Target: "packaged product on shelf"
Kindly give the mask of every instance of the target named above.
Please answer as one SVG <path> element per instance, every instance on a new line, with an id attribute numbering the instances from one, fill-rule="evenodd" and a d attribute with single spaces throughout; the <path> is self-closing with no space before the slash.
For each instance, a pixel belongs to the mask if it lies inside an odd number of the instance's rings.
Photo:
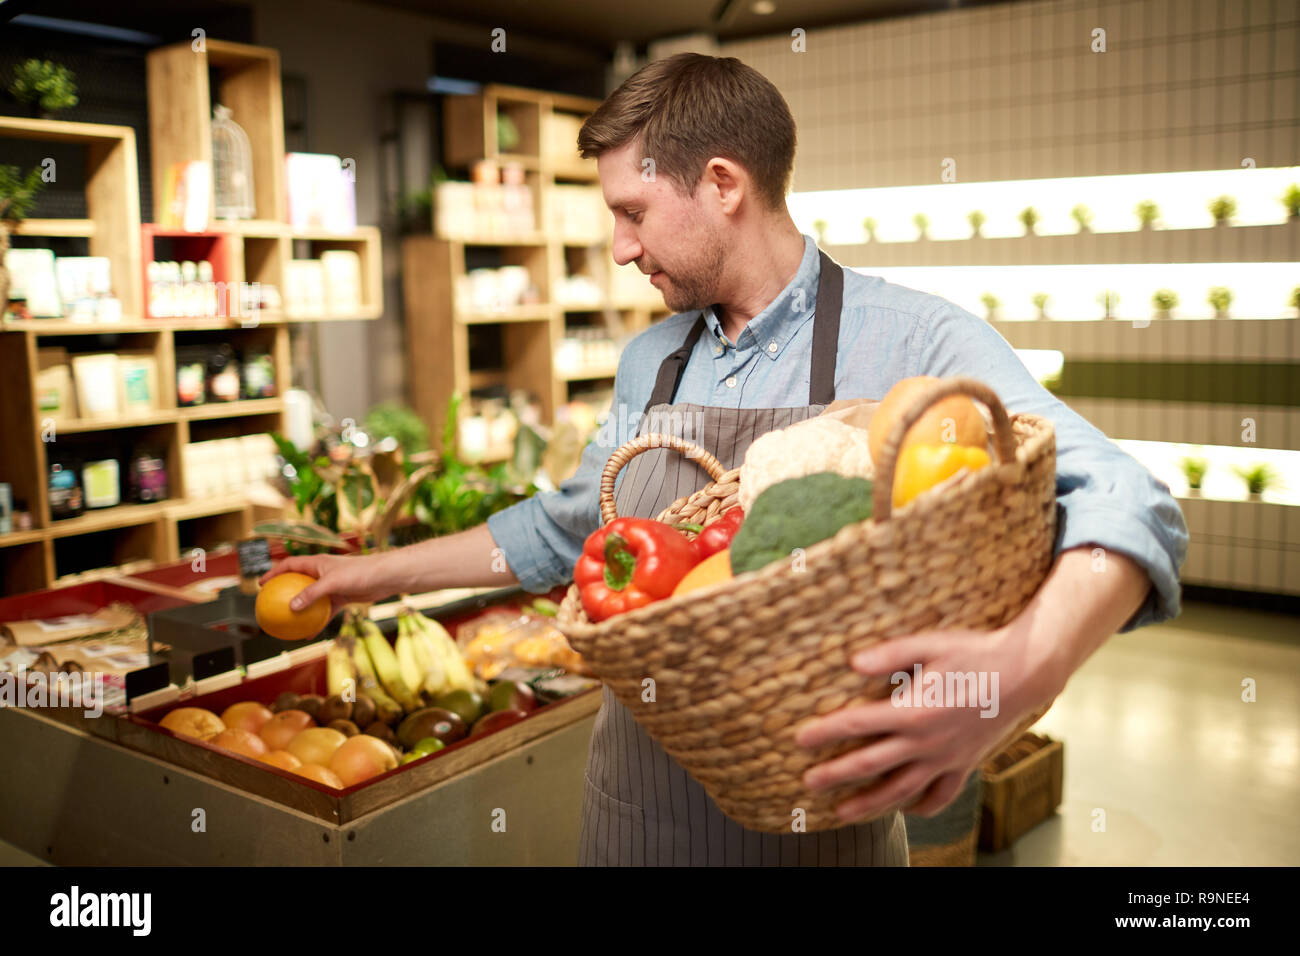
<path id="1" fill-rule="evenodd" d="M 123 415 L 147 414 L 157 409 L 159 404 L 158 397 L 157 363 L 153 353 L 142 351 L 118 352 L 119 406 Z"/>
<path id="2" fill-rule="evenodd" d="M 59 295 L 54 253 L 48 249 L 9 248 L 4 254 L 4 263 L 10 275 L 9 299 L 25 300 L 27 310 L 33 318 L 58 318 L 64 315 Z"/>
<path id="3" fill-rule="evenodd" d="M 206 400 L 206 386 L 207 366 L 204 347 L 194 346 L 185 346 L 176 349 L 176 375 L 177 405 L 183 407 L 202 405 Z"/>
<path id="4" fill-rule="evenodd" d="M 83 418 L 95 419 L 116 418 L 119 413 L 118 399 L 119 395 L 117 355 L 109 354 L 78 355 L 72 359 L 73 372 L 75 376 L 78 405 Z"/>
<path id="5" fill-rule="evenodd" d="M 36 383 L 37 409 L 41 419 L 50 418 L 56 422 L 77 418 L 76 404 L 71 372 L 66 349 L 59 347 L 37 348 L 37 361 L 38 369 Z"/>
<path id="6" fill-rule="evenodd" d="M 351 250 L 328 250 L 321 253 L 320 260 L 324 283 L 324 293 L 329 313 L 338 316 L 349 316 L 358 314 L 362 306 L 361 277 L 361 263 L 359 254 Z"/>
<path id="7" fill-rule="evenodd" d="M 111 507 L 121 504 L 121 478 L 120 463 L 116 457 L 100 453 L 97 457 L 89 457 L 82 463 L 81 470 L 82 484 L 86 510 Z"/>
<path id="8" fill-rule="evenodd" d="M 13 509 L 12 486 L 6 482 L 0 482 L 0 534 L 10 533 L 13 529 L 13 522 L 12 517 Z"/>
<path id="9" fill-rule="evenodd" d="M 129 470 L 129 496 L 134 503 L 149 503 L 164 500 L 168 497 L 168 481 L 165 461 L 155 453 L 153 448 L 141 447 L 131 456 Z"/>
<path id="10" fill-rule="evenodd" d="M 242 366 L 243 387 L 242 396 L 246 399 L 270 398 L 277 394 L 274 363 L 272 356 L 268 350 L 261 348 L 249 348 L 244 351 Z"/>
<path id="11" fill-rule="evenodd" d="M 50 462 L 48 481 L 48 500 L 51 518 L 57 520 L 80 516 L 84 510 L 84 499 L 78 470 L 71 461 L 56 461 Z"/>
<path id="12" fill-rule="evenodd" d="M 561 668 L 572 673 L 585 674 L 590 673 L 581 658 L 548 618 L 529 612 L 522 613 L 503 610 L 484 614 L 464 624 L 458 629 L 456 637 L 466 660 L 480 678 L 490 681 L 496 679 L 509 667 L 548 668 Z"/>
<path id="13" fill-rule="evenodd" d="M 228 402 L 240 400 L 241 391 L 240 366 L 233 349 L 229 344 L 222 343 L 208 348 L 206 364 L 206 389 L 208 402 Z"/>

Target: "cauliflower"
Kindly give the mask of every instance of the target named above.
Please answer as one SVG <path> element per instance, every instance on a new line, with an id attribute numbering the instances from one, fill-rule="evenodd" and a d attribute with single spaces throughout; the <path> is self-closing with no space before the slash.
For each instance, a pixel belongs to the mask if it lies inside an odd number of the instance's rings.
<path id="1" fill-rule="evenodd" d="M 761 436 L 750 445 L 741 467 L 738 503 L 748 514 L 755 500 L 764 489 L 780 481 L 821 472 L 833 472 L 847 477 L 874 478 L 868 430 L 833 419 L 817 417 Z"/>

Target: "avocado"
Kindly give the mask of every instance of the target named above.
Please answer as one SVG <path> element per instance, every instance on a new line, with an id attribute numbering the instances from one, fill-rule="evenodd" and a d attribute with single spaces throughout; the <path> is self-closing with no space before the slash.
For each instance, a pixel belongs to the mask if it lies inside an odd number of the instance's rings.
<path id="1" fill-rule="evenodd" d="M 427 737 L 436 737 L 448 745 L 458 741 L 467 735 L 467 724 L 458 714 L 442 708 L 428 707 L 409 714 L 401 723 L 397 731 L 397 738 L 402 747 L 408 750 L 413 749 L 420 740 Z"/>
<path id="2" fill-rule="evenodd" d="M 455 712 L 469 726 L 478 720 L 486 710 L 483 698 L 478 694 L 472 691 L 464 689 L 458 689 L 441 695 L 432 702 L 432 706 Z"/>

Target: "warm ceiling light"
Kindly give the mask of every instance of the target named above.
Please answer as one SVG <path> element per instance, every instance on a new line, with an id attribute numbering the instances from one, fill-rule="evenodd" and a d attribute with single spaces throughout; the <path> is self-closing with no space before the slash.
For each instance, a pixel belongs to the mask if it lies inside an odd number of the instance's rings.
<path id="1" fill-rule="evenodd" d="M 775 12 L 776 6 L 772 0 L 755 0 L 751 7 L 751 11 L 757 15 L 769 15 Z"/>

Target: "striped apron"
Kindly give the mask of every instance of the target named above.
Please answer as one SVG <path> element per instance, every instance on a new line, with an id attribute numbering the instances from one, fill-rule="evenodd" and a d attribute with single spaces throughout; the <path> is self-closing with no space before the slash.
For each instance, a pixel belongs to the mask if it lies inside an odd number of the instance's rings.
<path id="1" fill-rule="evenodd" d="M 909 857 L 903 816 L 898 812 L 869 823 L 816 833 L 767 834 L 746 829 L 724 815 L 700 785 L 648 735 L 607 688 L 590 743 L 584 788 L 580 842 L 580 865 L 906 866 Z M 735 409 L 672 403 L 686 365 L 706 325 L 701 314 L 681 347 L 663 360 L 638 433 L 675 433 L 708 450 L 727 468 L 739 467 L 750 444 L 762 434 L 817 415 L 834 399 L 834 380 L 843 284 L 842 268 L 822 252 L 813 333 L 809 405 L 804 407 Z M 712 480 L 697 464 L 668 449 L 652 449 L 633 458 L 625 468 L 614 498 L 619 515 L 653 518 L 674 501 L 701 488 Z"/>

